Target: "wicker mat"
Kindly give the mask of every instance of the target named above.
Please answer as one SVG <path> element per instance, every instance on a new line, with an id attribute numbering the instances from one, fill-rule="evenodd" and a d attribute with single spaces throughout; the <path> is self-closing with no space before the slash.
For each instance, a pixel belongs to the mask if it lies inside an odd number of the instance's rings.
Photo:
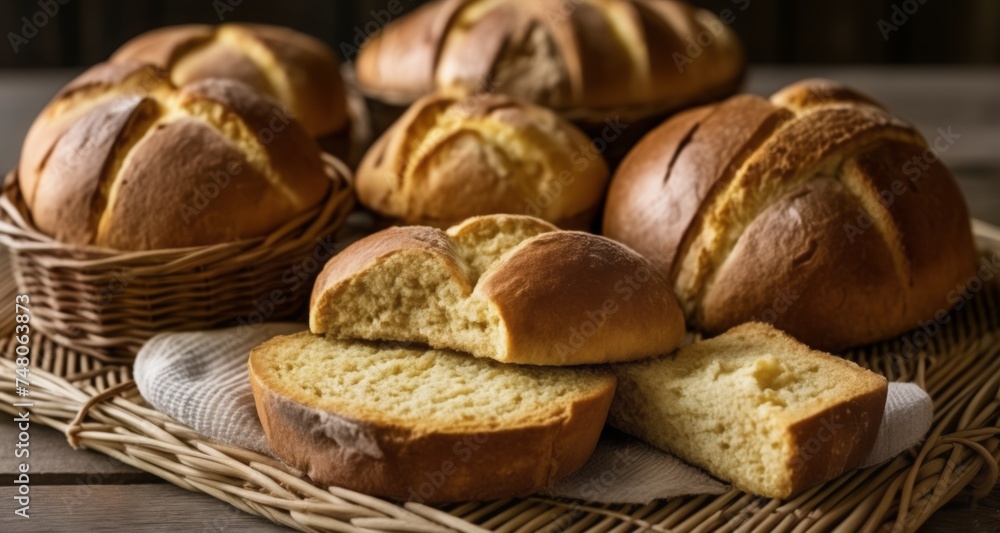
<path id="1" fill-rule="evenodd" d="M 66 433 L 71 443 L 109 455 L 191 491 L 206 493 L 245 511 L 303 531 L 457 531 L 551 532 L 704 531 L 718 529 L 737 531 L 914 531 L 936 510 L 961 493 L 982 498 L 997 484 L 1000 455 L 1000 288 L 995 279 L 982 285 L 970 300 L 941 324 L 887 343 L 852 352 L 847 357 L 894 380 L 918 382 L 933 397 L 935 410 L 934 424 L 927 441 L 881 466 L 864 469 L 816 487 L 790 501 L 770 500 L 734 490 L 718 496 L 693 496 L 639 505 L 599 505 L 537 497 L 481 503 L 475 502 L 432 507 L 416 503 L 399 504 L 339 488 L 318 488 L 281 463 L 256 453 L 209 441 L 182 424 L 148 407 L 135 389 L 128 366 L 108 365 L 35 334 L 31 340 L 30 401 L 32 418 Z M 9 337 L 13 324 L 8 311 L 0 321 L 3 378 L 0 382 L 0 409 L 13 413 L 15 344 Z M 0 279 L 0 300 L 12 303 L 15 290 L 8 270 Z M 6 257 L 0 257 L 0 269 L 8 269 Z"/>

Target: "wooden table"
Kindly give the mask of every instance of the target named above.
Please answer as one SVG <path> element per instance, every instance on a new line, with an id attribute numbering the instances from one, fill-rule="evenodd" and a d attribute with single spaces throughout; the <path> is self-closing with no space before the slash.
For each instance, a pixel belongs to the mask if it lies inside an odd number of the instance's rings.
<path id="1" fill-rule="evenodd" d="M 17 436 L 14 424 L 8 419 L 0 421 L 0 500 L 0 530 L 7 532 L 24 531 L 275 531 L 285 529 L 239 511 L 206 495 L 189 493 L 162 480 L 97 453 L 71 450 L 62 434 L 34 423 L 31 427 L 31 520 L 24 520 L 12 514 L 13 479 L 17 463 L 12 452 Z M 843 80 L 874 96 L 895 113 L 917 125 L 927 138 L 937 138 L 939 129 L 958 135 L 955 143 L 939 155 L 953 169 L 968 200 L 973 216 L 1000 226 L 1000 71 L 983 69 L 868 67 L 864 68 L 779 67 L 762 66 L 751 69 L 747 91 L 766 95 L 790 81 L 817 76 Z M 76 73 L 67 70 L 45 71 L 0 71 L 0 115 L 4 122 L 0 134 L 0 168 L 11 169 L 17 160 L 23 135 L 47 100 Z M 1000 532 L 1000 486 L 987 499 L 972 503 L 963 495 L 938 512 L 924 527 L 925 531 Z"/>

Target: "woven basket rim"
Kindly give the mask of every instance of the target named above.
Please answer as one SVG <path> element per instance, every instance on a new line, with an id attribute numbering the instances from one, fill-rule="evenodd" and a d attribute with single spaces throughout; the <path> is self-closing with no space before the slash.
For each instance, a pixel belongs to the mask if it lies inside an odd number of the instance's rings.
<path id="1" fill-rule="evenodd" d="M 321 157 L 327 176 L 333 184 L 323 202 L 297 215 L 266 235 L 213 244 L 196 246 L 133 251 L 112 249 L 91 244 L 80 245 L 61 242 L 39 230 L 32 223 L 19 188 L 16 166 L 6 174 L 0 199 L 0 243 L 14 251 L 51 252 L 54 258 L 68 259 L 82 267 L 98 266 L 110 260 L 114 263 L 137 262 L 162 266 L 166 263 L 228 251 L 250 250 L 255 248 L 272 246 L 291 232 L 306 225 L 321 224 L 326 217 L 318 215 L 330 213 L 345 201 L 351 201 L 342 193 L 353 190 L 353 174 L 344 162 L 330 154 L 321 151 Z"/>

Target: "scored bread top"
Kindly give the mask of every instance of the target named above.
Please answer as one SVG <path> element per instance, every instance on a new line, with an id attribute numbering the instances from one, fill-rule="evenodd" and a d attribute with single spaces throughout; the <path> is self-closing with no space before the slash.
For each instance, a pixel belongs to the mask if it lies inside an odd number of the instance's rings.
<path id="1" fill-rule="evenodd" d="M 667 268 L 689 322 L 714 334 L 751 319 L 767 320 L 811 346 L 834 350 L 884 339 L 911 329 L 950 305 L 945 296 L 971 274 L 975 256 L 966 204 L 956 183 L 914 128 L 895 118 L 864 95 L 831 81 L 805 80 L 779 91 L 768 100 L 746 94 L 677 115 L 646 136 L 629 154 L 611 182 L 604 219 L 604 234 L 628 245 Z"/>
<path id="2" fill-rule="evenodd" d="M 313 332 L 337 337 L 420 342 L 508 362 L 553 365 L 585 364 L 638 359 L 670 352 L 680 343 L 685 332 L 682 316 L 666 278 L 637 253 L 608 239 L 580 232 L 560 231 L 546 222 L 525 216 L 497 215 L 473 218 L 444 232 L 430 227 L 395 227 L 359 240 L 329 261 L 317 280 L 311 299 L 310 327 Z"/>
<path id="3" fill-rule="evenodd" d="M 205 245 L 264 235 L 324 200 L 331 185 L 316 144 L 295 120 L 283 115 L 277 102 L 241 83 L 229 80 L 209 79 L 177 88 L 152 66 L 134 63 L 101 63 L 69 83 L 39 115 L 26 137 L 18 170 L 19 187 L 37 228 L 59 240 L 73 244 L 90 244 L 122 250 L 143 250 Z"/>
<path id="4" fill-rule="evenodd" d="M 363 159 L 357 174 L 358 195 L 361 202 L 378 213 L 405 223 L 447 227 L 471 216 L 504 213 L 532 214 L 568 229 L 587 229 L 596 214 L 609 180 L 609 170 L 602 156 L 594 151 L 588 138 L 574 126 L 547 109 L 494 94 L 459 96 L 436 94 L 419 100 L 376 142 Z"/>
<path id="5" fill-rule="evenodd" d="M 451 87 L 479 90 L 483 86 L 557 109 L 650 106 L 667 108 L 727 95 L 735 91 L 742 76 L 744 64 L 743 53 L 735 34 L 712 13 L 675 0 L 532 0 L 447 0 L 431 2 L 389 25 L 366 43 L 357 60 L 357 77 L 363 92 L 395 103 L 409 103 L 434 90 Z"/>
<path id="6" fill-rule="evenodd" d="M 279 458 L 308 474 L 317 483 L 341 486 L 380 496 L 438 502 L 522 497 L 542 490 L 582 465 L 592 453 L 602 429 L 615 387 L 615 378 L 600 370 L 506 365 L 453 352 L 416 347 L 330 339 L 304 332 L 293 335 L 276 337 L 252 350 L 249 360 L 249 374 L 257 408 L 272 450 Z M 426 475 L 442 470 L 446 471 L 429 492 Z"/>
<path id="7" fill-rule="evenodd" d="M 269 25 L 227 23 L 220 25 L 181 25 L 162 28 L 144 33 L 127 42 L 112 55 L 111 61 L 127 63 L 141 62 L 151 64 L 165 71 L 172 82 L 178 86 L 209 78 L 234 79 L 247 84 L 281 102 L 312 136 L 318 137 L 337 132 L 345 127 L 347 120 L 345 89 L 339 73 L 339 62 L 332 50 L 319 40 L 291 29 Z"/>

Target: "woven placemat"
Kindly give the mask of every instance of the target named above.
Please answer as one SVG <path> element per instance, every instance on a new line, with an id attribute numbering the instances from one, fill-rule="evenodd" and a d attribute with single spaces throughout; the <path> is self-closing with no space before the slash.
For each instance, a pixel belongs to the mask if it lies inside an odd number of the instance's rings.
<path id="1" fill-rule="evenodd" d="M 995 280 L 986 280 L 946 322 L 888 342 L 849 353 L 845 356 L 896 381 L 913 381 L 925 388 L 934 400 L 935 422 L 926 441 L 883 465 L 860 470 L 814 488 L 788 502 L 759 497 L 734 489 L 723 495 L 682 497 L 643 505 L 599 505 L 540 497 L 430 507 L 417 503 L 396 503 L 335 487 L 324 489 L 307 482 L 298 472 L 266 456 L 208 440 L 182 424 L 150 408 L 136 392 L 129 366 L 108 364 L 61 346 L 37 333 L 31 336 L 31 419 L 65 432 L 73 445 L 94 450 L 154 474 L 187 490 L 206 493 L 245 511 L 303 531 L 457 531 L 550 532 L 705 531 L 719 529 L 734 531 L 914 531 L 935 511 L 963 491 L 982 498 L 997 484 L 1000 455 L 1000 287 Z M 9 338 L 13 322 L 9 314 L 0 321 L 0 365 L 5 375 L 13 376 L 16 343 Z M 0 409 L 11 413 L 16 400 L 13 379 L 0 380 Z M 12 302 L 15 290 L 8 270 L 1 278 L 0 299 Z M 7 268 L 7 257 L 0 257 L 0 271 Z M 992 250 L 1000 250 L 1000 241 L 990 243 Z M 996 231 L 979 225 L 977 231 Z M 601 477 L 593 480 L 599 490 Z"/>

